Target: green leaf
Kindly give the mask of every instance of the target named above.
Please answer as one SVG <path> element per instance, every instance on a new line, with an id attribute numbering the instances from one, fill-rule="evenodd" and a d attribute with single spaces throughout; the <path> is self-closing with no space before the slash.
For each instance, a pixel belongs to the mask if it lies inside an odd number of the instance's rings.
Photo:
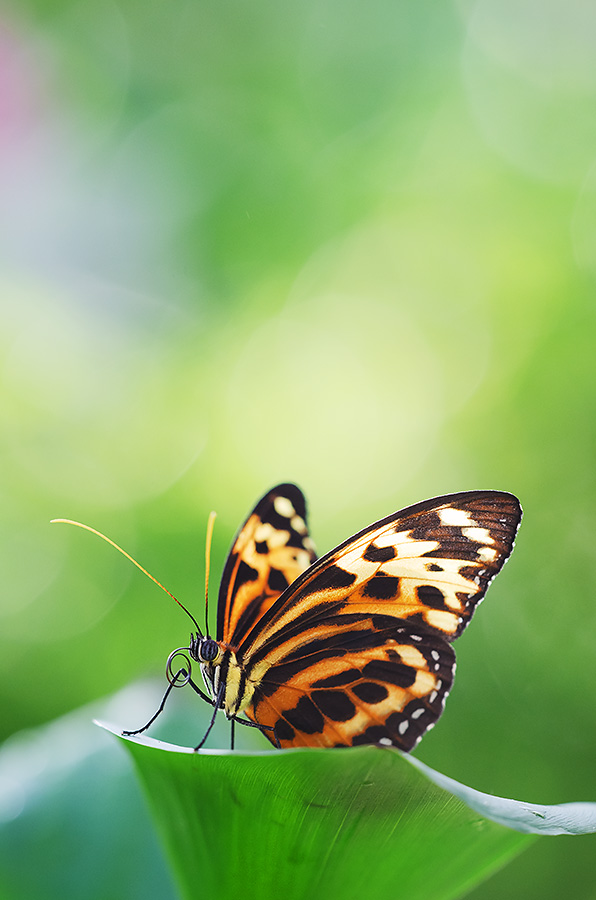
<path id="1" fill-rule="evenodd" d="M 340 897 L 344 900 L 365 900 L 378 897 L 443 900 L 458 897 L 494 872 L 534 839 L 533 833 L 576 833 L 596 830 L 596 804 L 568 804 L 557 807 L 538 806 L 486 795 L 461 785 L 392 749 L 369 746 L 337 750 L 302 750 L 251 752 L 195 751 L 138 737 L 126 739 L 184 898 L 217 896 L 218 900 L 265 900 L 269 898 Z"/>
<path id="2" fill-rule="evenodd" d="M 433 770 L 415 758 L 407 757 L 408 761 L 425 774 L 434 782 L 461 799 L 472 809 L 495 822 L 525 833 L 548 835 L 576 835 L 596 832 L 596 802 L 577 802 L 552 805 L 541 805 L 494 796 L 477 791 Z"/>

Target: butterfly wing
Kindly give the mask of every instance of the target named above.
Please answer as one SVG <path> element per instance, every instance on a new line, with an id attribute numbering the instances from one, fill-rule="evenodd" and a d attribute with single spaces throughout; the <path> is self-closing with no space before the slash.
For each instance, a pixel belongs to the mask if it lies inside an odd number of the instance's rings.
<path id="1" fill-rule="evenodd" d="M 280 729 L 282 746 L 355 744 L 383 739 L 408 751 L 439 716 L 453 679 L 454 656 L 449 644 L 464 630 L 492 580 L 510 554 L 521 516 L 519 501 L 509 493 L 486 491 L 447 495 L 412 506 L 371 525 L 316 562 L 285 591 L 245 637 L 237 651 L 246 675 L 257 689 L 245 713 L 259 723 Z M 334 702 L 355 713 L 341 721 L 329 714 Z M 348 678 L 352 680 L 330 687 L 320 687 L 327 677 Z M 381 697 L 380 687 L 388 694 L 376 703 L 362 698 L 357 692 Z M 334 700 L 322 698 L 320 691 L 335 691 Z"/>
<path id="2" fill-rule="evenodd" d="M 455 668 L 455 655 L 452 646 L 438 635 L 420 630 L 406 623 L 398 627 L 392 617 L 372 616 L 338 627 L 329 620 L 328 638 L 314 638 L 311 645 L 302 646 L 269 669 L 246 712 L 252 720 L 273 729 L 281 746 L 346 746 L 370 743 L 393 745 L 405 751 L 411 750 L 425 732 L 441 715 L 446 697 L 452 685 Z M 264 732 L 275 743 L 272 729 Z"/>
<path id="3" fill-rule="evenodd" d="M 217 634 L 219 639 L 231 644 L 237 643 L 240 635 L 244 636 L 279 597 L 281 593 L 305 571 L 317 557 L 308 532 L 305 498 L 299 488 L 292 484 L 281 484 L 269 491 L 258 503 L 236 535 L 225 564 L 219 592 Z"/>

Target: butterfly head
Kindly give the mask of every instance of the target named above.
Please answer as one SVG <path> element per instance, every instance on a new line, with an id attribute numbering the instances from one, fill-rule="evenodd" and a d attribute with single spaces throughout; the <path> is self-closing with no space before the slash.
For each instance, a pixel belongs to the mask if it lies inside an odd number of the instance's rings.
<path id="1" fill-rule="evenodd" d="M 219 665 L 223 654 L 220 646 L 218 642 L 212 638 L 203 636 L 198 632 L 190 637 L 189 649 L 191 657 L 197 662 L 202 665 L 215 667 Z"/>

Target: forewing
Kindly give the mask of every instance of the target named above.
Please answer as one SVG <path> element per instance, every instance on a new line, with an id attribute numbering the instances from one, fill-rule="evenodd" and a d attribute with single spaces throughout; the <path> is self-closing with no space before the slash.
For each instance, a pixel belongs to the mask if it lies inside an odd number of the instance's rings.
<path id="1" fill-rule="evenodd" d="M 317 561 L 281 596 L 244 640 L 238 651 L 248 675 L 258 683 L 268 669 L 309 640 L 309 634 L 319 623 L 332 617 L 335 625 L 372 616 L 392 616 L 399 625 L 406 622 L 451 642 L 461 634 L 492 580 L 510 554 L 521 517 L 520 503 L 512 494 L 483 490 L 443 496 L 409 507 L 371 525 Z"/>
<path id="2" fill-rule="evenodd" d="M 281 484 L 269 491 L 258 503 L 238 532 L 226 561 L 219 592 L 217 638 L 233 645 L 240 642 L 289 585 L 310 566 L 316 557 L 313 544 L 308 533 L 305 498 L 298 487 L 292 484 Z"/>
<path id="3" fill-rule="evenodd" d="M 397 627 L 392 617 L 375 616 L 361 619 L 356 623 L 339 625 L 331 621 L 320 625 L 309 643 L 287 655 L 282 662 L 270 668 L 259 686 L 246 713 L 252 720 L 268 727 L 264 732 L 275 745 L 278 741 L 282 747 L 311 746 L 347 746 L 372 743 L 391 745 L 408 752 L 440 716 L 453 679 L 455 660 L 453 648 L 437 634 L 420 632 L 407 623 Z"/>

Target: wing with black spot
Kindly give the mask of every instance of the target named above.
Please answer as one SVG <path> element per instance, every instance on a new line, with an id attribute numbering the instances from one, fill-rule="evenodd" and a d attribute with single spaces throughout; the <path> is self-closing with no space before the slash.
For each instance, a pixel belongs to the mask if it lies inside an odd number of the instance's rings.
<path id="1" fill-rule="evenodd" d="M 217 638 L 235 646 L 240 642 L 287 587 L 305 571 L 317 557 L 308 532 L 305 498 L 299 488 L 292 484 L 281 484 L 268 492 L 258 503 L 238 532 L 226 561 L 219 592 Z"/>
<path id="2" fill-rule="evenodd" d="M 271 665 L 277 660 L 276 650 L 287 640 L 300 640 L 301 633 L 332 610 L 337 619 L 345 616 L 389 615 L 415 623 L 452 641 L 461 634 L 494 577 L 510 555 L 521 516 L 521 507 L 516 497 L 505 492 L 483 491 L 446 495 L 411 506 L 374 523 L 319 559 L 284 592 L 242 642 L 239 652 L 245 660 L 261 661 L 263 654 L 271 654 Z"/>
<path id="3" fill-rule="evenodd" d="M 252 720 L 268 727 L 265 733 L 273 743 L 279 742 L 282 747 L 311 746 L 348 746 L 373 743 L 395 746 L 409 752 L 439 717 L 452 684 L 455 665 L 455 654 L 450 644 L 436 634 L 421 633 L 407 623 L 397 626 L 393 618 L 376 616 L 341 625 L 331 619 L 318 625 L 310 641 L 269 669 L 259 686 L 246 713 Z"/>
<path id="4" fill-rule="evenodd" d="M 492 580 L 509 556 L 521 517 L 520 502 L 509 493 L 485 491 L 448 495 L 411 506 L 373 524 L 314 563 L 276 600 L 239 645 L 237 655 L 246 677 L 256 688 L 252 704 L 246 708 L 247 715 L 261 724 L 279 724 L 282 746 L 327 745 L 377 741 L 376 734 L 407 750 L 439 716 L 452 679 L 454 656 L 449 644 L 462 633 Z M 345 697 L 357 710 L 348 720 L 339 722 L 313 696 L 321 679 L 374 663 L 389 673 L 409 668 L 415 690 L 377 677 L 389 693 L 377 704 L 358 698 L 359 680 L 341 691 L 345 698 L 335 701 L 350 710 Z M 428 658 L 436 653 L 441 675 L 435 676 Z"/>

